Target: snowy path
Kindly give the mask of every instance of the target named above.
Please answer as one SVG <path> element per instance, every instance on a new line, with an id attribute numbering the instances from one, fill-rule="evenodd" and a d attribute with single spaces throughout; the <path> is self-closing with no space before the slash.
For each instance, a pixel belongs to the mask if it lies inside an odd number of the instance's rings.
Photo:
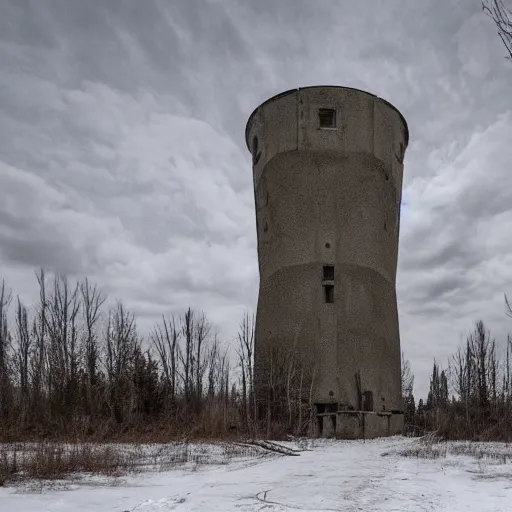
<path id="1" fill-rule="evenodd" d="M 368 442 L 325 442 L 312 451 L 302 452 L 300 457 L 279 457 L 259 460 L 249 464 L 245 461 L 225 466 L 207 467 L 193 471 L 176 471 L 161 473 L 148 473 L 124 479 L 115 487 L 97 484 L 75 485 L 70 490 L 50 491 L 28 494 L 12 488 L 0 489 L 0 512 L 61 512 L 65 511 L 112 512 L 131 511 L 135 512 L 198 511 L 208 512 L 253 511 L 276 512 L 304 511 L 319 512 L 330 511 L 363 512 L 386 511 L 468 511 L 491 512 L 512 510 L 512 464 L 485 463 L 469 457 L 450 457 L 434 460 L 403 458 L 393 454 L 382 457 L 383 452 L 406 446 L 413 441 L 395 438 Z"/>

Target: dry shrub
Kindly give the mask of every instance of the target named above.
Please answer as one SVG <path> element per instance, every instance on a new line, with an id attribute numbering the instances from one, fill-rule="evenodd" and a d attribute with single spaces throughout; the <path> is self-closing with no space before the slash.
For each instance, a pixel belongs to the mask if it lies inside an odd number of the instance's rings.
<path id="1" fill-rule="evenodd" d="M 256 437 L 270 440 L 281 441 L 288 439 L 290 434 L 290 430 L 287 424 L 283 421 L 275 420 L 266 425 L 266 429 L 264 433 L 262 428 L 260 434 L 260 435 Z"/>
<path id="2" fill-rule="evenodd" d="M 507 446 L 505 450 L 503 450 L 503 446 L 488 444 L 490 445 L 484 445 L 477 443 L 454 443 L 450 445 L 449 452 L 450 454 L 462 456 L 470 456 L 480 460 L 485 459 L 496 461 L 501 464 L 505 464 L 512 459 L 512 450 Z"/>
<path id="3" fill-rule="evenodd" d="M 453 406 L 438 412 L 438 417 L 435 427 L 438 435 L 444 439 L 457 441 L 468 440 L 480 442 L 495 441 L 503 441 L 508 442 L 512 441 L 512 431 L 510 427 L 511 424 L 505 411 L 501 415 L 497 414 L 487 417 L 478 414 L 474 412 L 467 418 L 464 412 Z"/>
<path id="4" fill-rule="evenodd" d="M 10 457 L 7 451 L 3 446 L 0 450 L 0 487 L 6 485 L 14 476 L 17 472 L 17 461 L 16 456 Z"/>
<path id="5" fill-rule="evenodd" d="M 24 472 L 28 478 L 47 479 L 56 479 L 65 477 L 75 473 L 88 473 L 115 476 L 134 468 L 134 459 L 129 455 L 122 454 L 109 447 L 99 447 L 88 444 L 66 445 L 54 443 L 40 443 L 37 447 L 33 456 L 27 459 L 23 466 Z"/>
<path id="6" fill-rule="evenodd" d="M 0 481 L 4 486 L 7 482 L 17 479 L 29 479 L 52 480 L 65 478 L 77 473 L 85 473 L 109 476 L 118 476 L 135 469 L 136 456 L 132 453 L 123 453 L 109 446 L 101 446 L 89 444 L 65 444 L 50 442 L 41 442 L 30 445 L 24 445 L 19 443 L 2 447 L 0 454 Z"/>
<path id="7" fill-rule="evenodd" d="M 437 459 L 442 457 L 445 458 L 447 454 L 447 447 L 435 447 L 432 445 L 418 445 L 416 446 L 408 448 L 399 452 L 399 455 L 406 457 L 428 459 Z"/>
<path id="8" fill-rule="evenodd" d="M 112 477 L 117 477 L 127 473 L 144 469 L 163 470 L 173 469 L 189 462 L 195 466 L 215 464 L 228 464 L 235 458 L 261 456 L 261 451 L 253 446 L 241 443 L 190 443 L 185 441 L 162 444 L 127 444 L 123 443 L 107 445 L 87 443 L 73 443 L 69 444 L 52 442 L 20 443 L 0 446 L 0 485 L 28 479 L 47 480 L 65 479 L 78 474 L 100 475 Z"/>
<path id="9" fill-rule="evenodd" d="M 472 457 L 479 460 L 485 459 L 494 461 L 500 464 L 505 464 L 512 459 L 512 448 L 507 444 L 500 443 L 494 444 L 490 443 L 446 441 L 441 438 L 435 433 L 431 433 L 418 440 L 418 442 L 404 450 L 398 451 L 398 454 L 405 457 L 411 457 L 427 459 L 431 459 L 446 458 L 448 455 Z"/>

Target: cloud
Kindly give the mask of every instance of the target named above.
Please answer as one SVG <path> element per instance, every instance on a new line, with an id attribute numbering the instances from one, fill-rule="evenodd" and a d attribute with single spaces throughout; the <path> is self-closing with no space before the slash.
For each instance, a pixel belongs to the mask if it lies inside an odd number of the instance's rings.
<path id="1" fill-rule="evenodd" d="M 227 339 L 232 339 L 244 308 L 255 309 L 258 279 L 251 165 L 244 141 L 244 126 L 250 112 L 265 98 L 292 87 L 317 84 L 339 84 L 366 89 L 395 103 L 408 120 L 412 141 L 406 154 L 398 284 L 402 344 L 413 366 L 420 391 L 424 394 L 433 356 L 442 361 L 453 351 L 472 322 L 481 317 L 502 337 L 509 326 L 503 312 L 503 293 L 512 289 L 507 224 L 511 221 L 508 165 L 512 156 L 507 135 L 511 133 L 510 68 L 493 25 L 475 3 L 459 0 L 366 2 L 289 0 L 256 2 L 228 0 L 74 2 L 53 0 L 44 3 L 6 0 L 0 20 L 0 189 L 0 273 L 27 301 L 36 296 L 32 268 L 43 265 L 76 277 L 87 275 L 114 297 L 123 298 L 139 316 L 140 329 L 146 331 L 159 315 L 192 305 L 205 310 Z"/>
<path id="2" fill-rule="evenodd" d="M 512 150 L 507 142 L 512 131 L 512 110 L 498 116 L 489 126 L 473 133 L 464 148 L 448 150 L 443 156 L 432 154 L 431 163 L 437 168 L 436 175 L 429 179 L 419 177 L 410 183 L 408 189 L 408 212 L 406 220 L 402 222 L 398 292 L 402 327 L 402 339 L 406 339 L 409 355 L 416 360 L 423 360 L 429 352 L 444 361 L 453 352 L 458 333 L 464 332 L 480 317 L 491 324 L 503 341 L 507 325 L 504 315 L 503 294 L 512 289 L 510 245 L 506 235 L 508 225 L 512 224 L 512 192 L 506 187 Z M 424 347 L 414 338 L 426 336 L 418 333 L 417 321 L 423 324 L 422 330 L 427 331 L 432 341 Z"/>

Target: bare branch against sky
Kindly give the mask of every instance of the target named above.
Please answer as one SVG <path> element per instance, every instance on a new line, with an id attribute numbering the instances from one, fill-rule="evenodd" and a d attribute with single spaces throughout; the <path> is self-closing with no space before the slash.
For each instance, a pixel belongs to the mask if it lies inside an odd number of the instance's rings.
<path id="1" fill-rule="evenodd" d="M 486 14 L 492 18 L 496 25 L 499 36 L 503 42 L 509 55 L 506 57 L 512 61 L 512 11 L 505 6 L 502 0 L 485 0 L 483 3 L 483 9 Z"/>

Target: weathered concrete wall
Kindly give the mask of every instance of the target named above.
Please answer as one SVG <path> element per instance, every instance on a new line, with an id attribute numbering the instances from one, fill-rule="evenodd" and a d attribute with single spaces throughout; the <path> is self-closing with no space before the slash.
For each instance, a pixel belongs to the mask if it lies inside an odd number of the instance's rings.
<path id="1" fill-rule="evenodd" d="M 372 412 L 363 412 L 359 411 L 350 413 L 337 413 L 335 436 L 342 439 L 357 439 L 361 438 L 370 439 L 380 437 L 400 434 L 403 430 L 403 426 L 404 418 L 403 414 L 399 414 Z M 326 430 L 325 427 L 322 431 L 322 437 L 333 437 L 331 430 Z"/>
<path id="2" fill-rule="evenodd" d="M 408 128 L 401 114 L 390 104 L 366 92 L 342 87 L 309 87 L 288 92 L 271 99 L 258 107 L 249 119 L 246 131 L 247 144 L 253 155 L 253 170 L 255 194 L 260 282 L 255 341 L 255 383 L 261 390 L 265 384 L 269 347 L 295 347 L 316 370 L 313 403 L 338 403 L 343 408 L 358 409 L 361 405 L 355 374 L 360 374 L 361 392 L 373 392 L 373 409 L 377 411 L 403 410 L 400 377 L 400 342 L 395 287 L 404 153 L 408 143 Z M 322 280 L 324 265 L 334 265 L 334 303 L 326 303 Z M 321 128 L 318 114 L 320 108 L 335 109 L 336 128 Z"/>

